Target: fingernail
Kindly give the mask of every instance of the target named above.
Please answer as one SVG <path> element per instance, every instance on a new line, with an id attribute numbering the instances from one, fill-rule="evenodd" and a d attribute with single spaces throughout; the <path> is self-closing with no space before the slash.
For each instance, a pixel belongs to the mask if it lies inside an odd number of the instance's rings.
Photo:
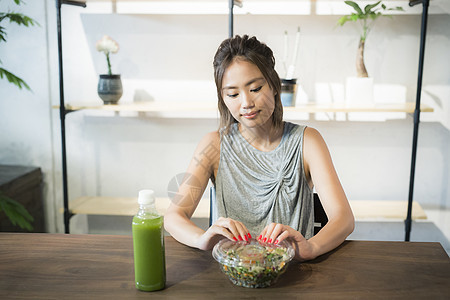
<path id="1" fill-rule="evenodd" d="M 248 238 L 245 234 L 244 237 L 247 242 L 248 240 Z"/>
<path id="2" fill-rule="evenodd" d="M 267 238 L 265 238 L 264 237 L 263 242 L 266 242 Z"/>
<path id="3" fill-rule="evenodd" d="M 243 241 L 242 237 L 239 235 L 238 238 L 240 241 Z"/>
<path id="4" fill-rule="evenodd" d="M 258 239 L 259 240 L 263 239 L 262 238 L 262 235 L 260 235 Z"/>
<path id="5" fill-rule="evenodd" d="M 268 241 L 268 243 L 271 243 L 272 241 L 271 237 Z"/>
<path id="6" fill-rule="evenodd" d="M 238 240 L 234 237 L 233 236 L 234 241 L 236 241 Z"/>
<path id="7" fill-rule="evenodd" d="M 276 240 L 274 243 L 275 245 L 279 243 L 279 240 Z"/>
<path id="8" fill-rule="evenodd" d="M 248 233 L 248 238 L 251 239 L 252 237 L 250 233 Z"/>

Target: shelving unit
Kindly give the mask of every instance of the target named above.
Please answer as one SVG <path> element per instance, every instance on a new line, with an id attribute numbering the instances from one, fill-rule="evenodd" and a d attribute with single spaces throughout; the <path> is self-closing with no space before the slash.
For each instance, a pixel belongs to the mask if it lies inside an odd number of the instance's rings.
<path id="1" fill-rule="evenodd" d="M 117 105 L 103 105 L 65 104 L 62 89 L 62 67 L 61 69 L 61 104 L 53 107 L 60 109 L 63 150 L 63 181 L 67 186 L 67 176 L 65 156 L 65 117 L 67 113 L 83 110 L 109 111 L 118 113 L 123 112 L 131 112 L 146 113 L 160 117 L 164 117 L 175 112 L 179 118 L 190 117 L 199 113 L 201 114 L 195 118 L 205 118 L 215 119 L 219 117 L 215 102 L 192 103 L 188 102 L 160 102 L 138 103 L 125 103 Z M 285 107 L 285 115 L 294 120 L 297 113 L 351 113 L 357 112 L 380 113 L 399 112 L 411 114 L 418 113 L 413 102 L 398 104 L 383 103 L 368 105 L 324 104 L 306 104 L 295 107 Z M 115 212 L 122 210 L 130 212 L 124 208 L 130 200 L 124 200 L 124 198 L 104 197 L 82 197 L 69 202 L 66 188 L 64 188 L 64 211 L 65 231 L 69 234 L 69 220 L 75 214 L 92 214 L 115 215 Z M 137 14 L 141 13 L 150 14 L 167 14 L 167 11 L 156 12 L 141 10 L 123 10 L 126 4 L 137 7 L 143 3 L 154 3 L 158 1 L 141 0 L 141 1 L 107 0 L 71 1 L 57 0 L 60 9 L 60 4 L 89 3 L 95 3 L 103 7 L 96 12 Z M 348 13 L 337 10 L 319 11 L 318 7 L 328 1 L 312 1 L 302 1 L 308 5 L 309 10 L 304 12 L 288 10 L 286 14 L 297 15 L 334 15 Z M 108 205 L 112 207 L 112 211 L 99 210 L 102 206 L 103 201 L 109 201 Z M 419 112 L 433 112 L 433 108 L 422 104 Z M 179 14 L 215 14 L 211 12 L 200 13 L 197 11 L 189 12 L 184 11 Z M 265 15 L 282 14 L 282 12 L 271 11 L 256 13 Z M 414 205 L 413 220 L 421 215 Z M 217 14 L 229 14 L 230 12 L 225 3 L 225 10 Z M 170 9 L 176 8 L 176 1 L 167 1 L 172 5 Z M 386 211 L 393 210 L 392 206 L 384 206 Z M 105 5 L 110 6 L 111 10 L 105 12 Z M 235 14 L 241 14 L 238 8 Z M 280 2 L 276 2 L 278 6 L 282 6 Z M 409 1 L 402 1 L 407 5 Z M 165 199 L 162 203 L 168 203 Z M 161 4 L 166 1 L 159 1 Z M 205 1 L 202 5 L 207 5 Z M 255 3 L 256 1 L 248 1 Z"/>

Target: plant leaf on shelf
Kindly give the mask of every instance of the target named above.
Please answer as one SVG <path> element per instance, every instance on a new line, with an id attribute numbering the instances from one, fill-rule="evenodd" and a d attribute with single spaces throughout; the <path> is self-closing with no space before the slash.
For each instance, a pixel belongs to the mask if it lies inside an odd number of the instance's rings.
<path id="1" fill-rule="evenodd" d="M 373 4 L 369 4 L 365 7 L 364 12 L 365 10 L 365 14 L 367 14 L 371 12 L 373 8 L 374 8 L 379 5 L 381 1 L 379 1 Z"/>
<path id="2" fill-rule="evenodd" d="M 353 7 L 357 13 L 362 15 L 363 14 L 364 14 L 362 10 L 356 2 L 350 1 L 344 1 L 346 4 Z"/>

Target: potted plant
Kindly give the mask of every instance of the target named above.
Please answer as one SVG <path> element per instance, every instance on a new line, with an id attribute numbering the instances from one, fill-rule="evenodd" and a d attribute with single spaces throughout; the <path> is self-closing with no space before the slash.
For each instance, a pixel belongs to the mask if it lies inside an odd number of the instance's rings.
<path id="1" fill-rule="evenodd" d="M 108 70 L 108 74 L 101 74 L 98 84 L 98 94 L 105 104 L 116 104 L 122 96 L 123 92 L 122 86 L 121 79 L 119 74 L 112 74 L 111 67 L 110 58 L 110 54 L 118 53 L 119 47 L 118 43 L 108 36 L 106 34 L 103 38 L 96 42 L 96 47 L 97 51 L 105 53 L 107 64 Z"/>
<path id="2" fill-rule="evenodd" d="M 6 38 L 7 34 L 4 26 L 3 25 L 4 22 L 9 20 L 10 23 L 15 23 L 18 25 L 23 25 L 27 27 L 29 26 L 40 25 L 36 21 L 29 17 L 20 13 L 11 11 L 7 12 L 0 12 L 0 42 L 6 42 Z M 30 90 L 30 88 L 25 81 L 20 78 L 4 68 L 0 67 L 0 79 L 6 78 L 9 82 L 15 85 L 20 89 L 25 88 Z M 14 0 L 14 2 L 17 6 L 24 2 L 22 0 Z M 3 63 L 0 59 L 0 65 Z"/>
<path id="3" fill-rule="evenodd" d="M 13 225 L 16 225 L 23 229 L 29 230 L 29 231 L 33 230 L 31 223 L 33 221 L 33 217 L 29 213 L 23 205 L 7 196 L 0 190 L 0 213 L 4 212 Z M 40 25 L 35 20 L 23 14 L 12 11 L 0 12 L 0 42 L 6 42 L 7 33 L 4 24 L 7 20 L 10 23 L 14 23 L 18 25 L 29 26 Z M 24 88 L 31 90 L 27 83 L 22 79 L 4 68 L 0 67 L 0 79 L 6 78 L 11 83 L 15 85 L 20 89 Z M 24 1 L 20 0 L 13 0 L 16 5 L 24 4 Z M 0 65 L 3 64 L 0 59 Z"/>
<path id="4" fill-rule="evenodd" d="M 403 11 L 403 7 L 387 8 L 381 1 L 371 4 L 366 5 L 363 10 L 355 1 L 343 1 L 348 5 L 352 7 L 354 11 L 350 15 L 345 15 L 338 20 L 338 24 L 342 26 L 348 22 L 357 22 L 359 25 L 360 35 L 356 59 L 356 68 L 357 78 L 347 78 L 347 101 L 352 102 L 353 98 L 356 98 L 360 101 L 368 100 L 370 103 L 373 99 L 373 79 L 369 77 L 364 61 L 364 51 L 368 35 L 373 27 L 376 20 L 382 16 L 387 17 L 391 17 L 390 15 L 382 14 L 387 11 Z M 364 90 L 367 92 L 365 96 Z M 360 78 L 366 78 L 364 79 L 358 79 Z"/>

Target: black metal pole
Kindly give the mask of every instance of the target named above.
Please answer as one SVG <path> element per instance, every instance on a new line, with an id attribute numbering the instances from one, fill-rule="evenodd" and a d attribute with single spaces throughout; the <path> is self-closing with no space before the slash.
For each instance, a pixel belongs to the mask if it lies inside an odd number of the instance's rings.
<path id="1" fill-rule="evenodd" d="M 231 38 L 233 37 L 234 25 L 233 27 L 234 21 L 233 11 L 234 7 L 234 0 L 229 0 L 229 38 Z"/>
<path id="2" fill-rule="evenodd" d="M 60 111 L 61 133 L 62 159 L 62 174 L 63 186 L 64 220 L 64 229 L 66 234 L 69 233 L 69 216 L 70 212 L 68 206 L 68 194 L 67 173 L 66 150 L 65 127 L 65 103 L 64 99 L 63 76 L 62 44 L 61 23 L 61 1 L 56 0 L 57 12 L 57 24 L 58 46 L 59 73 L 59 86 L 60 102 L 60 106 L 59 113 Z"/>
<path id="3" fill-rule="evenodd" d="M 413 0 L 415 1 L 410 1 L 409 5 L 413 6 L 417 4 L 422 3 L 423 7 L 422 18 L 421 30 L 420 47 L 419 62 L 418 77 L 416 99 L 416 104 L 414 114 L 414 126 L 413 137 L 412 152 L 411 161 L 410 180 L 408 201 L 407 216 L 405 222 L 405 241 L 410 241 L 410 236 L 412 220 L 411 219 L 413 198 L 414 186 L 415 172 L 417 149 L 418 132 L 419 128 L 420 118 L 420 107 L 423 71 L 425 46 L 427 23 L 429 0 Z"/>
<path id="4" fill-rule="evenodd" d="M 61 5 L 65 4 L 86 7 L 86 4 L 82 2 L 62 0 L 56 0 L 57 18 L 57 26 L 58 48 L 59 76 L 60 109 L 59 110 L 60 114 L 61 130 L 62 161 L 62 169 L 63 191 L 64 219 L 64 231 L 66 234 L 70 233 L 70 222 L 71 214 L 69 209 L 68 196 L 67 166 L 66 146 L 65 125 L 65 117 L 67 113 L 65 109 L 64 91 L 63 72 L 62 42 L 61 21 Z"/>

